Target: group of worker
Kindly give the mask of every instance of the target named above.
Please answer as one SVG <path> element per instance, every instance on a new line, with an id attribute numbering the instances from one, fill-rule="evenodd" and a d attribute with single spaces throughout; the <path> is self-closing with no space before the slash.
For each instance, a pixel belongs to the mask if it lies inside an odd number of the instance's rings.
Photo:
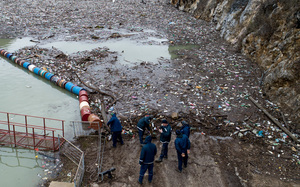
<path id="1" fill-rule="evenodd" d="M 157 153 L 157 149 L 156 145 L 152 143 L 152 129 L 150 123 L 154 116 L 146 115 L 145 117 L 141 118 L 138 122 L 137 126 L 140 144 L 142 148 L 140 155 L 139 164 L 141 165 L 139 178 L 138 181 L 142 185 L 144 175 L 148 169 L 148 182 L 151 183 L 153 178 L 154 157 Z M 190 134 L 190 127 L 188 123 L 182 120 L 180 130 L 176 130 L 175 148 L 176 148 L 178 160 L 178 167 L 177 171 L 181 173 L 182 171 L 182 164 L 187 168 L 188 156 L 190 152 L 190 142 L 189 138 Z M 161 152 L 159 158 L 155 161 L 159 163 L 168 158 L 168 146 L 171 140 L 172 133 L 172 129 L 167 120 L 162 118 L 161 122 L 161 126 L 159 126 L 158 130 L 160 134 L 160 142 L 162 143 L 162 147 Z M 111 118 L 107 124 L 110 128 L 112 133 L 113 146 L 115 149 L 118 139 L 123 146 L 124 143 L 121 134 L 122 128 L 121 124 L 115 113 L 113 113 Z M 143 140 L 144 135 L 146 130 L 148 130 L 150 134 Z"/>

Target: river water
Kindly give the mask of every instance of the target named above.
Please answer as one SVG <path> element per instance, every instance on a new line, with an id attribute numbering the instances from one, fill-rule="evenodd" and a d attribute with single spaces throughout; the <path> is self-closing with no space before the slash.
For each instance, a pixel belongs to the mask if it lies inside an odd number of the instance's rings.
<path id="1" fill-rule="evenodd" d="M 52 118 L 63 120 L 65 120 L 65 137 L 69 139 L 73 137 L 73 129 L 69 126 L 69 121 L 79 121 L 80 119 L 79 102 L 76 95 L 69 92 L 54 85 L 49 81 L 34 74 L 3 58 L 0 58 L 0 111 Z M 0 147 L 0 186 L 11 187 L 19 186 L 26 187 L 38 186 L 49 175 L 51 167 L 58 164 L 55 160 L 38 154 L 34 151 L 17 148 Z M 23 39 L 0 39 L 0 47 L 10 52 L 14 52 L 16 50 L 29 45 L 35 45 L 31 43 L 29 38 L 25 38 Z"/>

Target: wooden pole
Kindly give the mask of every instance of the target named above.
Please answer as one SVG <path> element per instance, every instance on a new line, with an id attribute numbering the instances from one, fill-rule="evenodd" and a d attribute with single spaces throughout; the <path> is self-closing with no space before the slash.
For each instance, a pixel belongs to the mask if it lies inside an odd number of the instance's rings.
<path id="1" fill-rule="evenodd" d="M 280 128 L 296 142 L 298 142 L 298 139 L 286 128 L 279 123 L 278 120 L 277 120 L 269 113 L 258 103 L 250 96 L 249 95 L 249 99 L 260 109 L 264 112 L 266 116 L 270 118 L 273 122 L 274 123 Z"/>

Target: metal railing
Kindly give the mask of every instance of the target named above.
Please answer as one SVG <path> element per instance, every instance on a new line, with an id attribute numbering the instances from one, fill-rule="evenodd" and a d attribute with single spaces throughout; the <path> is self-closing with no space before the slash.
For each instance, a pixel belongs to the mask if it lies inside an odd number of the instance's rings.
<path id="1" fill-rule="evenodd" d="M 13 145 L 31 149 L 41 148 L 46 150 L 51 149 L 54 151 L 58 149 L 57 140 L 58 133 L 64 134 L 64 121 L 56 119 L 34 116 L 4 112 L 0 112 L 0 126 L 1 124 L 0 131 L 0 139 L 3 144 L 13 144 Z M 46 124 L 51 124 L 51 126 L 61 126 L 61 128 L 46 127 Z"/>
<path id="2" fill-rule="evenodd" d="M 77 169 L 73 179 L 74 185 L 76 187 L 80 187 L 81 185 L 85 170 L 84 159 L 84 152 L 77 147 L 69 141 L 60 135 L 59 134 L 59 139 L 62 140 L 64 140 L 62 144 L 60 146 L 60 150 L 59 148 L 60 154 L 66 155 L 65 156 L 77 165 Z"/>
<path id="3" fill-rule="evenodd" d="M 57 136 L 60 132 L 64 137 L 64 120 L 60 120 L 51 118 L 47 118 L 43 117 L 35 116 L 20 114 L 13 113 L 3 112 L 0 111 L 0 124 L 4 124 L 8 126 L 8 131 L 10 131 L 9 124 L 14 124 L 20 126 L 25 127 L 25 132 L 29 133 L 28 132 L 28 128 L 39 128 L 43 127 L 44 132 L 43 133 L 44 136 L 48 135 L 47 134 L 46 129 L 48 129 L 56 131 L 61 131 L 54 135 Z M 47 124 L 51 124 L 51 127 L 47 127 Z"/>
<path id="4" fill-rule="evenodd" d="M 86 121 L 71 121 L 70 124 L 73 127 L 74 135 L 75 138 L 81 137 L 90 136 L 91 134 L 96 135 L 98 136 L 99 135 L 94 133 L 96 132 L 95 130 L 91 128 L 90 122 Z M 98 129 L 100 129 L 101 124 L 99 123 L 101 122 L 93 122 L 93 124 L 94 124 L 98 123 Z"/>

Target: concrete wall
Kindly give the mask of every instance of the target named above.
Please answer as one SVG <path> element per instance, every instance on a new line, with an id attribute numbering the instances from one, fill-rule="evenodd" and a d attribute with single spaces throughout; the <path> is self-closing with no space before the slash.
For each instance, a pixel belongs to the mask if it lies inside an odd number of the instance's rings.
<path id="1" fill-rule="evenodd" d="M 197 18 L 216 23 L 216 29 L 220 31 L 220 35 L 234 46 L 238 50 L 260 65 L 265 71 L 262 85 L 264 93 L 274 102 L 278 104 L 288 112 L 294 115 L 294 120 L 300 123 L 300 0 L 171 0 L 171 3 L 180 10 L 188 12 L 192 14 Z"/>

